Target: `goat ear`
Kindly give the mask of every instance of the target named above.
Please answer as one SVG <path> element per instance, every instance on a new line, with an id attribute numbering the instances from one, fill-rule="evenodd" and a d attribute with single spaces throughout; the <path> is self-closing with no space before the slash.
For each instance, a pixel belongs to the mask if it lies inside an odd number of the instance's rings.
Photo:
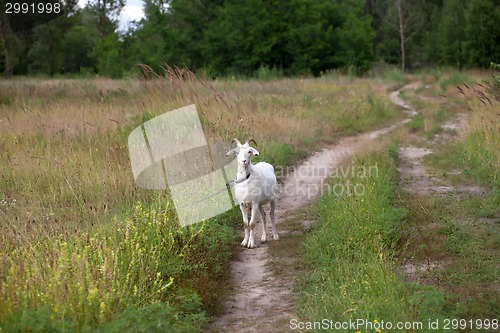
<path id="1" fill-rule="evenodd" d="M 255 156 L 258 156 L 259 154 L 259 153 L 255 148 L 251 147 L 249 148 L 251 153 Z"/>

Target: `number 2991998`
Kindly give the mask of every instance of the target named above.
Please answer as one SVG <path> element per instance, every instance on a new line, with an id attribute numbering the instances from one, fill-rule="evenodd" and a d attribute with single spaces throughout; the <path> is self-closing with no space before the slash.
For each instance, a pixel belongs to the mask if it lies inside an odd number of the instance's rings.
<path id="1" fill-rule="evenodd" d="M 8 2 L 5 5 L 5 13 L 8 14 L 57 14 L 61 13 L 63 9 L 61 3 L 57 2 L 53 3 L 47 2 L 49 3 L 37 3 L 39 4 L 32 3 Z"/>

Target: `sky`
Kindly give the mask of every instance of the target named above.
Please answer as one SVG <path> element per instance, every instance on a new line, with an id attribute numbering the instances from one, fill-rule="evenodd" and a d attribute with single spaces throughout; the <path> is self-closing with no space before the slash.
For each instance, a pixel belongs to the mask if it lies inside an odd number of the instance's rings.
<path id="1" fill-rule="evenodd" d="M 121 13 L 119 25 L 119 30 L 122 31 L 127 29 L 128 23 L 134 20 L 138 21 L 144 17 L 143 6 L 143 0 L 126 0 L 126 4 Z M 82 6 L 88 1 L 86 0 L 79 0 L 79 5 Z"/>

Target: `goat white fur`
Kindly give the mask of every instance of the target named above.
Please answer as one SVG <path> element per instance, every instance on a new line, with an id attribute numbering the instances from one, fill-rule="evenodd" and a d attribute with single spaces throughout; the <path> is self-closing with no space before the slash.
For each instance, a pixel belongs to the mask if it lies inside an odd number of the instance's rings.
<path id="1" fill-rule="evenodd" d="M 252 139 L 249 139 L 243 144 L 236 138 L 232 140 L 237 144 L 237 147 L 227 152 L 226 157 L 233 153 L 237 155 L 238 169 L 236 179 L 231 182 L 235 185 L 234 192 L 242 213 L 245 234 L 241 245 L 252 249 L 255 245 L 254 238 L 254 230 L 257 214 L 260 213 L 262 221 L 262 235 L 261 239 L 264 243 L 267 240 L 266 235 L 266 217 L 263 206 L 265 204 L 270 203 L 270 215 L 273 237 L 276 241 L 279 237 L 276 230 L 275 221 L 275 209 L 277 194 L 277 182 L 273 166 L 266 162 L 260 162 L 254 165 L 251 162 L 251 157 L 260 155 L 258 151 L 249 145 L 250 141 L 256 142 Z M 250 221 L 247 219 L 250 212 Z"/>

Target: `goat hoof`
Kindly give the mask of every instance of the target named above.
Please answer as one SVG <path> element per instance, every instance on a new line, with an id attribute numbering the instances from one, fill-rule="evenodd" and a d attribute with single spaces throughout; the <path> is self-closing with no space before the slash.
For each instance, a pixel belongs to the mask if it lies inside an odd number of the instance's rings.
<path id="1" fill-rule="evenodd" d="M 249 241 L 248 244 L 248 248 L 254 248 L 255 246 L 254 242 L 253 241 Z"/>
<path id="2" fill-rule="evenodd" d="M 279 238 L 278 234 L 274 234 L 276 235 L 273 235 L 273 239 L 276 240 L 280 239 Z"/>
<path id="3" fill-rule="evenodd" d="M 267 239 L 266 235 L 262 235 L 261 240 L 262 242 L 266 242 L 267 240 Z"/>
<path id="4" fill-rule="evenodd" d="M 248 242 L 248 240 L 246 239 L 244 239 L 241 244 L 243 247 L 246 247 Z"/>

